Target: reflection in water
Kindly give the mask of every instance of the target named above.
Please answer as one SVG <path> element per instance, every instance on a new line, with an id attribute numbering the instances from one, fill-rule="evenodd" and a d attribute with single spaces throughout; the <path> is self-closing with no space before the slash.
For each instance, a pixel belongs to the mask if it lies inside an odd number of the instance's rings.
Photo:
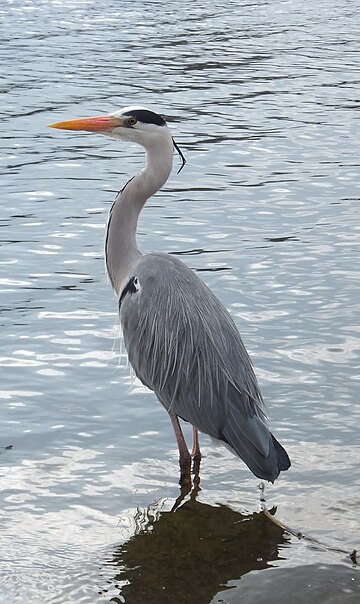
<path id="1" fill-rule="evenodd" d="M 176 603 L 195 602 L 199 604 L 207 604 L 219 590 L 224 590 L 229 580 L 238 579 L 250 571 L 265 569 L 269 562 L 280 559 L 279 546 L 288 542 L 282 529 L 274 525 L 261 513 L 241 514 L 224 505 L 216 507 L 201 502 L 196 499 L 199 487 L 195 486 L 188 500 L 174 511 L 183 495 L 179 499 L 171 511 L 162 511 L 162 502 L 137 512 L 134 518 L 136 527 L 135 533 L 127 542 L 116 548 L 110 563 L 117 569 L 113 582 L 120 595 L 112 598 L 112 603 L 128 602 L 132 604 L 167 604 L 176 596 Z"/>

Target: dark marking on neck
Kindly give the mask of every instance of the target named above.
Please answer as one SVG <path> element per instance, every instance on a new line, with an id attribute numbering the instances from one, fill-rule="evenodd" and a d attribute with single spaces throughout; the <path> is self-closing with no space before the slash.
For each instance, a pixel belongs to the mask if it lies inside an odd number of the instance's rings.
<path id="1" fill-rule="evenodd" d="M 129 293 L 132 295 L 138 291 L 138 289 L 136 285 L 137 281 L 137 279 L 134 275 L 133 277 L 131 277 L 126 285 L 122 291 L 120 296 L 119 299 L 119 310 L 120 308 L 122 303 L 126 295 Z"/>

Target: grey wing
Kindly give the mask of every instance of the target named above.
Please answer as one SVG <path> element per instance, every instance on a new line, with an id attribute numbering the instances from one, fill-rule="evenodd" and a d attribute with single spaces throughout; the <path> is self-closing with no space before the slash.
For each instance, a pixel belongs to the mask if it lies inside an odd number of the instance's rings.
<path id="1" fill-rule="evenodd" d="M 126 347 L 130 362 L 138 378 L 153 391 L 168 411 L 172 411 L 198 429 L 223 442 L 244 460 L 256 475 L 273 480 L 282 468 L 276 466 L 276 441 L 269 431 L 265 418 L 262 399 L 252 365 L 235 324 L 226 309 L 195 273 L 177 259 L 164 254 L 150 254 L 141 258 L 134 270 L 135 285 L 130 281 L 120 300 L 120 317 Z"/>

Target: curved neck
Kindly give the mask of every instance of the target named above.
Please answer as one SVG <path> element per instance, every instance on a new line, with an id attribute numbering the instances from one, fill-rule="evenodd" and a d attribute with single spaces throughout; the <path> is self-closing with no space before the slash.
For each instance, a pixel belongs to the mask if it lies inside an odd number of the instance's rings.
<path id="1" fill-rule="evenodd" d="M 131 275 L 131 270 L 141 254 L 137 246 L 136 237 L 138 218 L 140 213 L 148 198 L 157 192 L 166 182 L 171 172 L 173 160 L 173 144 L 171 138 L 160 147 L 151 146 L 146 149 L 146 164 L 144 169 L 129 181 L 117 196 L 110 211 L 106 232 L 105 255 L 107 271 L 113 288 L 118 296 L 121 292 L 127 280 Z"/>

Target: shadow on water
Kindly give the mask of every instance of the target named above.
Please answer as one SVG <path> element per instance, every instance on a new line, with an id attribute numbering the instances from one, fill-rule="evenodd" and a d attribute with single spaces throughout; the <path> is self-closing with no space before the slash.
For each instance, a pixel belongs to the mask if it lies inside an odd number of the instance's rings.
<path id="1" fill-rule="evenodd" d="M 165 604 L 175 598 L 177 604 L 191 601 L 200 604 L 208 604 L 219 591 L 225 589 L 228 581 L 240 578 L 251 571 L 265 569 L 271 562 L 280 558 L 279 546 L 288 542 L 283 530 L 272 524 L 262 513 L 242 514 L 224 505 L 214 506 L 196 500 L 199 489 L 197 485 L 190 494 L 190 498 L 184 501 L 184 492 L 177 500 L 171 511 L 164 511 L 159 504 L 137 512 L 134 518 L 136 528 L 135 533 L 128 541 L 117 547 L 108 563 L 116 568 L 116 575 L 111 582 L 119 591 L 119 596 L 112 597 L 110 601 L 117 603 Z"/>

